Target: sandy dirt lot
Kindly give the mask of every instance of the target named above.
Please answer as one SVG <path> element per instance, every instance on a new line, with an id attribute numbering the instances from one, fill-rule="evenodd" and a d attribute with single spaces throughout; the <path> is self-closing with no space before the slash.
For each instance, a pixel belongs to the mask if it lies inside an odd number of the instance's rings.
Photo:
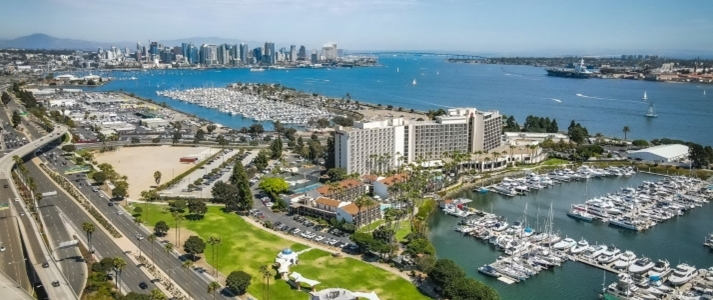
<path id="1" fill-rule="evenodd" d="M 194 164 L 179 163 L 179 159 L 184 156 L 199 155 L 204 158 L 220 150 L 203 147 L 181 147 L 161 146 L 159 147 L 122 147 L 118 151 L 101 153 L 96 153 L 96 159 L 98 163 L 106 163 L 111 164 L 120 175 L 124 175 L 128 177 L 129 189 L 129 198 L 134 199 L 139 199 L 141 191 L 147 190 L 152 186 L 156 185 L 153 175 L 155 171 L 160 171 L 162 174 L 161 182 L 165 182 L 182 173 L 191 168 Z"/>

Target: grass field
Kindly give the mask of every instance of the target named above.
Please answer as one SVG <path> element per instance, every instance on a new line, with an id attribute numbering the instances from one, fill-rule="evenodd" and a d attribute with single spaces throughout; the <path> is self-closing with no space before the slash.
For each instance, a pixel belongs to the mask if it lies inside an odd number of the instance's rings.
<path id="1" fill-rule="evenodd" d="M 252 275 L 253 279 L 248 292 L 259 298 L 264 299 L 262 278 L 258 272 L 261 265 L 272 265 L 278 252 L 289 246 L 295 251 L 306 250 L 308 246 L 290 241 L 251 225 L 235 214 L 223 213 L 219 207 L 210 206 L 204 219 L 196 221 L 184 220 L 180 226 L 196 233 L 205 240 L 212 236 L 221 237 L 222 243 L 218 248 L 216 261 L 212 260 L 211 249 L 208 245 L 202 259 L 207 259 L 210 264 L 217 267 L 226 276 L 232 271 L 242 270 Z M 394 274 L 356 259 L 331 257 L 331 253 L 317 249 L 312 249 L 300 255 L 300 264 L 291 269 L 308 278 L 320 281 L 319 289 L 339 287 L 366 292 L 375 291 L 381 299 L 428 299 L 417 291 L 414 285 Z M 295 290 L 284 280 L 271 280 L 270 291 L 270 299 L 300 299 L 307 298 L 307 293 Z M 148 214 L 144 204 L 139 204 L 144 210 L 141 218 L 151 227 L 161 219 L 171 227 L 175 227 L 175 222 L 169 213 L 164 211 L 165 206 L 155 205 L 148 205 Z"/>
<path id="2" fill-rule="evenodd" d="M 551 158 L 549 159 L 548 159 L 542 163 L 541 164 L 541 165 L 552 166 L 567 164 L 571 163 L 570 162 L 566 160 L 555 158 Z"/>

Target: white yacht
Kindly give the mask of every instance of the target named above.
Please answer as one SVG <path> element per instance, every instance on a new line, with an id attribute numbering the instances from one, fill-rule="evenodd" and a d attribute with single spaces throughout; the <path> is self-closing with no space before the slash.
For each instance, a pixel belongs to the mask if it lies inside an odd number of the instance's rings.
<path id="1" fill-rule="evenodd" d="M 666 260 L 661 260 L 659 259 L 654 265 L 654 266 L 648 273 L 649 277 L 651 277 L 656 276 L 660 278 L 663 276 L 667 275 L 671 270 L 669 262 Z"/>
<path id="2" fill-rule="evenodd" d="M 575 246 L 571 248 L 571 252 L 572 254 L 576 254 L 584 252 L 587 250 L 592 249 L 594 249 L 594 247 L 590 246 L 587 241 L 582 238 Z"/>
<path id="3" fill-rule="evenodd" d="M 644 257 L 642 257 L 634 262 L 634 264 L 630 265 L 628 270 L 632 273 L 636 274 L 648 272 L 650 270 L 655 266 L 655 263 L 648 258 Z"/>
<path id="4" fill-rule="evenodd" d="M 673 272 L 673 274 L 669 276 L 668 280 L 672 284 L 677 286 L 682 285 L 686 283 L 696 276 L 699 273 L 695 267 L 684 264 L 679 264 Z"/>
<path id="5" fill-rule="evenodd" d="M 619 258 L 620 254 L 620 250 L 615 247 L 612 248 L 605 251 L 597 258 L 597 262 L 604 264 L 607 264 L 613 262 Z"/>
<path id="6" fill-rule="evenodd" d="M 577 245 L 577 243 L 574 239 L 570 238 L 566 238 L 561 241 L 554 244 L 553 247 L 554 249 L 561 250 L 568 250 Z"/>
<path id="7" fill-rule="evenodd" d="M 598 245 L 593 247 L 595 248 L 591 250 L 586 250 L 584 254 L 584 257 L 591 260 L 595 259 L 609 249 L 606 245 Z"/>
<path id="8" fill-rule="evenodd" d="M 633 264 L 636 260 L 636 256 L 633 252 L 629 251 L 625 251 L 624 253 L 620 255 L 618 260 L 614 262 L 614 268 L 620 269 L 624 269 L 628 267 Z"/>

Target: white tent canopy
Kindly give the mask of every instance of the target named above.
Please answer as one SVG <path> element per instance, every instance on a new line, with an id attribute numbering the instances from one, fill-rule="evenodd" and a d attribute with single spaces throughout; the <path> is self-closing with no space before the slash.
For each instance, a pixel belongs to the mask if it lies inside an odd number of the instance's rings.
<path id="1" fill-rule="evenodd" d="M 308 279 L 304 277 L 299 273 L 295 272 L 292 272 L 289 276 L 296 282 L 304 283 L 312 287 L 320 283 L 319 281 Z"/>
<path id="2" fill-rule="evenodd" d="M 361 298 L 365 298 L 369 300 L 381 300 L 373 290 L 371 293 L 353 292 L 351 293 L 355 296 Z"/>

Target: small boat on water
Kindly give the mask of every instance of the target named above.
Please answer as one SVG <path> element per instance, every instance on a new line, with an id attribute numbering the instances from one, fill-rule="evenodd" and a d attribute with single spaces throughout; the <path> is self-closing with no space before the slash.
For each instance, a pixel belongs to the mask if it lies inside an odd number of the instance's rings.
<path id="1" fill-rule="evenodd" d="M 644 101 L 648 100 L 646 91 L 645 91 L 643 96 L 642 99 Z"/>
<path id="2" fill-rule="evenodd" d="M 416 85 L 417 83 L 416 79 L 413 79 L 412 84 L 412 85 Z"/>
<path id="3" fill-rule="evenodd" d="M 593 220 L 594 216 L 594 215 L 588 213 L 585 207 L 585 210 L 581 210 L 574 207 L 574 204 L 568 213 L 567 211 L 567 216 L 571 217 L 572 218 L 587 222 L 591 222 Z"/>
<path id="4" fill-rule="evenodd" d="M 650 118 L 657 118 L 658 116 L 655 112 L 653 102 L 651 102 L 648 109 L 647 114 L 646 112 L 645 117 Z"/>
<path id="5" fill-rule="evenodd" d="M 707 235 L 704 241 L 704 246 L 706 246 L 712 249 L 713 251 L 713 233 Z"/>
<path id="6" fill-rule="evenodd" d="M 251 68 L 250 71 L 253 72 L 262 72 L 266 70 L 263 68 Z"/>
<path id="7" fill-rule="evenodd" d="M 478 268 L 478 271 L 481 273 L 494 277 L 499 277 L 501 276 L 499 272 L 497 272 L 494 268 L 489 265 L 485 265 L 483 266 Z"/>

